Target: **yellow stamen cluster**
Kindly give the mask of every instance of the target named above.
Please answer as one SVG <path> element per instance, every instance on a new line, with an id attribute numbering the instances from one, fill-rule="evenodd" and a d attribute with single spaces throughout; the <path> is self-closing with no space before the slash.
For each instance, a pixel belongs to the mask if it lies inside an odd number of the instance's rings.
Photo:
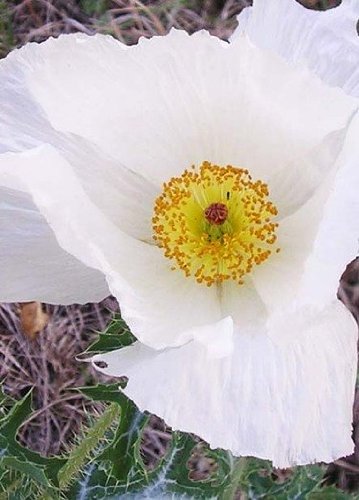
<path id="1" fill-rule="evenodd" d="M 173 260 L 174 264 L 173 269 L 179 268 L 188 276 L 192 276 L 200 283 L 204 283 L 209 286 L 231 279 L 242 285 L 245 275 L 251 272 L 253 266 L 261 264 L 274 252 L 280 251 L 274 245 L 277 238 L 275 234 L 278 224 L 272 220 L 277 214 L 277 210 L 273 203 L 268 200 L 268 186 L 261 181 L 253 181 L 247 170 L 230 166 L 222 167 L 204 161 L 199 169 L 185 170 L 181 177 L 174 177 L 164 184 L 162 194 L 156 199 L 152 221 L 155 241 L 158 246 L 163 248 L 165 256 Z"/>

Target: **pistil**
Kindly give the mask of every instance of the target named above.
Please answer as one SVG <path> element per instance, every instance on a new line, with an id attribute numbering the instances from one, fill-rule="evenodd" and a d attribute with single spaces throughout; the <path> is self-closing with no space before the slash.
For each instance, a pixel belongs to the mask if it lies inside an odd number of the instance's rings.
<path id="1" fill-rule="evenodd" d="M 204 213 L 205 217 L 210 224 L 218 225 L 222 225 L 227 219 L 228 215 L 228 210 L 227 206 L 223 203 L 219 202 L 215 203 L 211 203 L 205 210 Z"/>

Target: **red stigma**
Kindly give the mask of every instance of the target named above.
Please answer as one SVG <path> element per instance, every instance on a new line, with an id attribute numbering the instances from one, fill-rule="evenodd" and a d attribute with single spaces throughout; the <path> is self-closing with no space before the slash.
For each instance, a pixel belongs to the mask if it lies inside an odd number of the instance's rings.
<path id="1" fill-rule="evenodd" d="M 226 220 L 228 216 L 228 209 L 226 205 L 218 202 L 219 203 L 213 203 L 206 208 L 204 212 L 205 217 L 210 224 L 220 225 L 224 223 Z"/>

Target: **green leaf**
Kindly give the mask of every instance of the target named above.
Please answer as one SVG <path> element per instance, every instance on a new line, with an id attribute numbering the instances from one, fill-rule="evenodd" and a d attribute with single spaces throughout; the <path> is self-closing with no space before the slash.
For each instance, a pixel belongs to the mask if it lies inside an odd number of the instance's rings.
<path id="1" fill-rule="evenodd" d="M 100 384 L 93 387 L 84 387 L 80 389 L 85 395 L 96 401 L 109 401 L 116 402 L 120 407 L 120 421 L 113 440 L 102 452 L 97 458 L 97 460 L 105 460 L 111 462 L 111 474 L 118 481 L 124 484 L 141 482 L 146 479 L 147 473 L 140 455 L 140 443 L 144 427 L 147 422 L 149 417 L 141 413 L 132 401 L 127 398 L 118 388 L 118 384 L 114 384 L 104 385 Z"/>
<path id="2" fill-rule="evenodd" d="M 307 500 L 347 500 L 355 498 L 354 496 L 339 490 L 333 486 L 328 487 L 324 487 L 317 491 L 312 492 L 307 495 Z"/>
<path id="3" fill-rule="evenodd" d="M 98 500 L 109 499 L 115 496 L 116 500 L 118 500 L 126 492 L 126 488 L 124 485 L 120 485 L 115 482 L 112 482 L 111 478 L 103 471 L 101 471 L 101 464 L 93 462 L 85 468 L 82 474 L 82 478 L 76 482 L 66 494 L 66 498 L 70 500 L 76 500 L 80 499 L 89 500 Z M 106 476 L 109 479 L 106 481 Z"/>
<path id="4" fill-rule="evenodd" d="M 174 496 L 179 495 L 183 498 L 219 498 L 227 487 L 232 477 L 233 459 L 228 452 L 221 450 L 210 450 L 207 446 L 203 452 L 211 460 L 215 461 L 217 465 L 214 472 L 204 481 L 194 481 L 190 478 L 188 464 L 194 451 L 198 446 L 198 442 L 191 435 L 177 432 L 173 433 L 170 447 L 167 453 L 153 471 L 147 471 L 143 463 L 140 453 L 141 439 L 148 417 L 139 412 L 135 405 L 120 391 L 117 384 L 106 385 L 100 384 L 96 386 L 79 388 L 85 395 L 96 401 L 110 401 L 116 403 L 120 406 L 120 422 L 112 441 L 96 458 L 95 462 L 85 471 L 81 482 L 77 487 L 81 489 L 82 495 L 86 492 L 86 498 L 101 498 L 100 494 L 115 495 L 124 494 L 139 498 L 151 497 L 160 498 L 166 495 Z"/>
<path id="5" fill-rule="evenodd" d="M 9 468 L 14 469 L 23 474 L 29 477 L 41 485 L 45 487 L 50 489 L 51 485 L 48 480 L 44 472 L 44 468 L 34 464 L 28 461 L 22 461 L 15 457 L 8 456 L 1 458 L 0 465 Z"/>
<path id="6" fill-rule="evenodd" d="M 163 479 L 166 483 L 166 491 L 173 493 L 184 494 L 193 498 L 218 498 L 227 486 L 231 477 L 231 455 L 227 452 L 223 450 L 211 450 L 206 446 L 204 452 L 207 457 L 212 459 L 216 462 L 217 466 L 216 470 L 204 481 L 193 481 L 189 476 L 189 471 L 188 464 L 193 452 L 199 444 L 190 434 L 175 432 L 173 435 L 170 457 L 163 466 L 165 467 L 166 473 Z"/>
<path id="7" fill-rule="evenodd" d="M 108 352 L 128 346 L 134 343 L 136 339 L 132 334 L 124 321 L 119 314 L 115 314 L 111 322 L 104 332 L 99 333 L 99 337 L 94 343 L 89 346 L 83 354 L 91 354 L 103 352 Z"/>
<path id="8" fill-rule="evenodd" d="M 238 484 L 240 490 L 245 492 L 249 496 L 257 499 L 274 500 L 307 500 L 315 493 L 321 493 L 324 473 L 324 469 L 318 465 L 297 467 L 289 471 L 289 476 L 287 480 L 279 481 L 275 479 L 276 474 L 269 461 L 266 461 L 253 458 L 246 458 L 244 464 L 244 469 L 242 470 L 240 483 Z"/>
<path id="9" fill-rule="evenodd" d="M 0 421 L 0 456 L 6 457 L 13 457 L 21 461 L 28 461 L 43 467 L 44 472 L 49 480 L 54 481 L 57 485 L 57 473 L 64 463 L 64 460 L 60 458 L 46 458 L 20 445 L 16 438 L 18 430 L 21 425 L 32 412 L 31 400 L 31 391 L 29 391 L 22 400 L 16 402 L 4 417 Z"/>
<path id="10" fill-rule="evenodd" d="M 94 451 L 105 437 L 108 430 L 113 423 L 119 416 L 119 407 L 113 402 L 87 431 L 77 446 L 72 449 L 64 466 L 60 470 L 58 474 L 59 485 L 61 489 L 66 489 L 69 485 L 80 473 L 85 463 Z"/>

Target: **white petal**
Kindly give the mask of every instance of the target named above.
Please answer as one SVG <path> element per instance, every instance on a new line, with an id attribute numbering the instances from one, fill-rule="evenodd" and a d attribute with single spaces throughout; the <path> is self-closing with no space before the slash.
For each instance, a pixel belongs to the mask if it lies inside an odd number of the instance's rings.
<path id="1" fill-rule="evenodd" d="M 178 349 L 169 349 L 159 353 L 139 344 L 110 353 L 94 356 L 93 361 L 99 370 L 111 376 L 128 375 L 129 379 L 125 392 L 143 410 L 148 410 L 162 417 L 172 428 L 196 433 L 210 443 L 211 447 L 218 447 L 231 450 L 235 455 L 251 455 L 272 460 L 275 467 L 284 467 L 321 461 L 330 462 L 353 451 L 352 432 L 352 409 L 356 372 L 356 324 L 343 305 L 337 302 L 290 342 L 284 343 L 272 341 L 264 332 L 255 335 L 237 334 L 234 338 L 235 349 L 232 357 L 213 359 L 199 342 L 194 341 Z M 105 361 L 107 368 L 98 368 L 97 361 Z"/>
<path id="2" fill-rule="evenodd" d="M 352 117 L 346 128 L 331 133 L 326 136 L 321 143 L 314 148 L 309 153 L 295 159 L 291 163 L 286 165 L 280 170 L 271 175 L 268 180 L 268 184 L 270 192 L 270 197 L 275 203 L 279 211 L 278 216 L 278 220 L 282 220 L 293 214 L 302 206 L 313 197 L 317 190 L 323 183 L 328 182 L 328 177 L 330 177 L 338 166 L 336 161 L 342 150 L 346 137 L 348 129 L 352 122 Z"/>
<path id="3" fill-rule="evenodd" d="M 159 194 L 157 187 L 149 182 L 142 176 L 125 168 L 117 161 L 99 151 L 86 141 L 77 138 L 71 141 L 64 142 L 61 140 L 54 142 L 56 148 L 71 165 L 88 197 L 111 221 L 123 231 L 135 238 L 152 243 L 152 220 L 154 200 Z"/>
<path id="4" fill-rule="evenodd" d="M 22 302 L 35 300 L 50 303 L 71 304 L 75 303 L 98 302 L 110 294 L 104 275 L 86 266 L 59 247 L 53 234 L 46 221 L 26 194 L 0 187 L 0 302 Z"/>
<path id="5" fill-rule="evenodd" d="M 194 335 L 193 328 L 222 319 L 220 307 L 215 288 L 201 287 L 193 280 L 187 279 L 182 273 L 170 271 L 171 262 L 164 258 L 160 249 L 132 238 L 123 232 L 90 200 L 69 163 L 55 150 L 48 145 L 23 153 L 10 153 L 0 156 L 0 169 L 22 181 L 53 230 L 61 247 L 89 266 L 99 270 L 106 275 L 111 291 L 119 300 L 123 316 L 136 336 L 143 342 L 156 348 L 162 348 L 169 345 L 179 345 L 191 339 Z"/>
<path id="6" fill-rule="evenodd" d="M 290 67 L 273 54 L 259 50 L 242 37 L 231 46 L 203 32 L 191 36 L 174 30 L 167 36 L 141 41 L 138 46 L 128 48 L 108 37 L 100 36 L 68 35 L 39 44 L 31 44 L 9 56 L 1 65 L 3 85 L 1 96 L 4 113 L 0 123 L 3 148 L 20 149 L 42 142 L 48 142 L 58 147 L 49 131 L 51 127 L 66 133 L 72 132 L 97 144 L 106 154 L 117 158 L 121 164 L 154 180 L 159 184 L 193 164 L 201 163 L 205 159 L 225 165 L 229 163 L 249 168 L 255 177 L 268 178 L 269 174 L 302 157 L 321 142 L 326 135 L 345 126 L 356 104 L 336 90 L 327 88 L 306 69 Z"/>
<path id="7" fill-rule="evenodd" d="M 303 277 L 305 264 L 311 253 L 321 220 L 325 203 L 334 184 L 332 173 L 309 200 L 298 210 L 285 219 L 279 221 L 279 226 L 277 230 L 279 253 L 273 253 L 267 261 L 252 270 L 251 275 L 254 287 L 266 306 L 267 310 L 271 314 L 284 309 L 296 307 L 300 285 Z M 336 290 L 329 290 L 331 301 L 336 296 Z"/>
<path id="8" fill-rule="evenodd" d="M 321 185 L 314 195 L 298 210 L 292 215 L 280 221 L 278 231 L 278 244 L 281 248 L 281 252 L 271 257 L 267 262 L 255 269 L 253 276 L 254 285 L 270 312 L 277 312 L 280 316 L 285 308 L 294 312 L 296 308 L 306 305 L 323 308 L 336 297 L 340 277 L 348 263 L 358 255 L 359 245 L 359 200 L 358 196 L 359 176 L 358 162 L 359 154 L 358 136 L 359 132 L 359 114 L 352 121 L 342 152 L 338 159 L 338 169 L 331 172 L 323 180 Z M 299 188 L 297 183 L 294 187 Z"/>
<path id="9" fill-rule="evenodd" d="M 239 25 L 233 37 L 239 36 L 243 31 L 247 33 L 256 45 L 265 49 L 275 51 L 287 60 L 296 63 L 303 61 L 329 85 L 342 87 L 349 94 L 359 96 L 359 39 L 357 31 L 357 24 L 359 16 L 359 2 L 355 0 L 343 0 L 338 7 L 322 12 L 306 9 L 295 0 L 254 0 L 254 6 L 243 10 L 238 19 Z"/>
<path id="10" fill-rule="evenodd" d="M 265 305 L 262 299 L 254 287 L 251 279 L 247 278 L 244 285 L 240 286 L 233 281 L 226 281 L 219 286 L 219 297 L 221 301 L 222 316 L 230 315 L 234 322 L 236 329 L 240 331 L 245 330 L 249 330 L 256 331 L 257 328 L 261 328 L 267 319 L 268 313 Z"/>
<path id="11" fill-rule="evenodd" d="M 134 335 L 145 344 L 157 349 L 184 344 L 196 336 L 198 328 L 204 326 L 210 321 L 220 321 L 223 317 L 215 287 L 199 286 L 193 279 L 187 278 L 180 272 L 174 272 L 170 270 L 170 265 L 159 250 L 151 248 L 151 255 L 147 247 L 139 252 L 136 248 L 136 254 L 129 248 L 121 258 L 122 262 L 111 268 L 104 263 L 102 268 L 106 274 L 111 291 L 119 300 L 122 315 Z M 129 274 L 132 279 L 127 281 Z M 125 267 L 134 267 L 130 270 Z"/>
<path id="12" fill-rule="evenodd" d="M 152 220 L 154 200 L 159 195 L 157 187 L 152 184 L 139 174 L 130 171 L 111 158 L 101 153 L 86 141 L 77 138 L 66 142 L 61 140 L 54 142 L 56 148 L 71 165 L 83 189 L 94 204 L 117 226 L 124 232 L 137 239 L 152 243 Z"/>
<path id="13" fill-rule="evenodd" d="M 70 162 L 84 189 L 93 202 L 111 221 L 133 237 L 146 241 L 152 241 L 152 233 L 151 222 L 154 200 L 158 194 L 158 188 L 140 175 L 125 168 L 117 161 L 100 151 L 90 143 L 80 137 L 55 133 L 48 123 L 46 135 L 42 136 L 46 143 L 53 144 L 66 160 Z M 0 184 L 18 188 L 18 181 L 6 179 L 3 174 L 0 180 Z M 21 141 L 24 137 L 20 127 L 12 137 L 13 141 L 17 138 Z M 35 134 L 40 131 L 35 129 L 31 132 Z M 40 140 L 38 144 L 43 144 Z M 51 164 L 47 167 L 51 169 Z M 11 146 L 10 142 L 7 147 Z"/>
<path id="14" fill-rule="evenodd" d="M 305 270 L 300 289 L 300 299 L 302 303 L 322 304 L 329 300 L 338 289 L 339 280 L 347 264 L 359 254 L 359 199 L 358 195 L 359 179 L 358 161 L 359 157 L 359 115 L 357 115 L 350 129 L 340 160 L 343 166 L 339 170 L 335 179 L 335 183 L 325 204 L 321 221 L 314 243 L 312 251 L 306 263 Z"/>

